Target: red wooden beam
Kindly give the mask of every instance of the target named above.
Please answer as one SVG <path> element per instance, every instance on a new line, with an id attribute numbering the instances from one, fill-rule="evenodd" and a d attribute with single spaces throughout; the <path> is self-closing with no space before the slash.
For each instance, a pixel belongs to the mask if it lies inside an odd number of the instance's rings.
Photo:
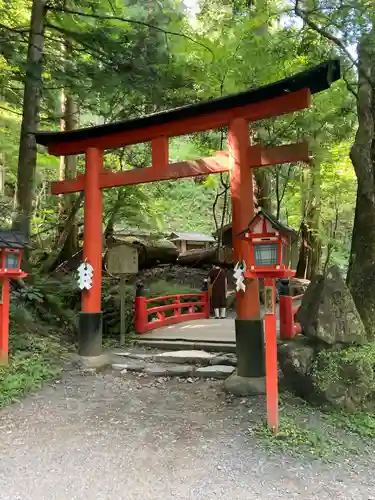
<path id="1" fill-rule="evenodd" d="M 266 148 L 261 145 L 255 145 L 248 148 L 248 163 L 251 168 L 289 163 L 293 163 L 299 161 L 309 162 L 310 160 L 308 143 L 306 142 L 292 144 Z M 230 156 L 228 151 L 218 151 L 216 155 L 226 157 Z"/>
<path id="2" fill-rule="evenodd" d="M 275 165 L 289 163 L 294 163 L 300 161 L 309 162 L 310 157 L 309 154 L 309 147 L 307 142 L 284 145 L 275 147 L 265 148 L 260 145 L 251 146 L 249 149 L 249 158 L 251 167 L 255 167 Z"/>
<path id="3" fill-rule="evenodd" d="M 120 172 L 102 171 L 100 178 L 100 187 L 103 189 L 117 186 L 128 185 L 175 179 L 226 172 L 229 168 L 229 162 L 223 158 L 219 160 L 215 157 L 210 157 L 193 161 L 184 161 L 170 164 L 166 167 L 155 168 L 149 167 L 130 170 Z M 56 181 L 51 183 L 51 192 L 53 195 L 70 193 L 84 190 L 84 176 L 79 176 L 76 178 L 63 181 Z"/>
<path id="4" fill-rule="evenodd" d="M 157 168 L 165 168 L 169 165 L 169 160 L 168 137 L 162 136 L 152 140 L 151 146 L 152 154 L 152 167 Z"/>
<path id="5" fill-rule="evenodd" d="M 278 116 L 304 109 L 309 107 L 311 103 L 311 93 L 309 89 L 303 89 L 296 92 L 292 92 L 263 102 L 212 113 L 203 116 L 187 118 L 183 120 L 126 131 L 100 137 L 68 142 L 60 142 L 50 145 L 48 150 L 50 154 L 61 156 L 82 154 L 90 147 L 102 149 L 111 149 L 139 143 L 151 141 L 162 136 L 169 137 L 184 135 L 227 126 L 233 120 L 237 118 L 243 118 L 250 122 Z"/>

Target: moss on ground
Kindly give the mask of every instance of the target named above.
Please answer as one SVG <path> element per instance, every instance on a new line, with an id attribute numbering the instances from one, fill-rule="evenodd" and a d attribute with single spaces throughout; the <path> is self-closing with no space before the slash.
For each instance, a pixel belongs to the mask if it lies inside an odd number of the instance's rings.
<path id="1" fill-rule="evenodd" d="M 324 461 L 334 462 L 346 456 L 372 453 L 375 445 L 375 414 L 370 411 L 359 411 L 353 414 L 341 412 L 325 412 L 288 393 L 281 394 L 279 409 L 280 415 L 278 435 L 274 435 L 267 427 L 265 420 L 260 421 L 254 428 L 254 433 L 269 452 L 276 453 L 282 452 L 301 457 L 318 459 Z"/>
<path id="2" fill-rule="evenodd" d="M 61 346 L 58 336 L 54 336 L 50 333 L 45 336 L 40 336 L 36 332 L 23 334 L 11 332 L 10 337 L 10 354 L 8 366 L 0 367 L 0 408 L 20 400 L 23 396 L 29 392 L 40 388 L 42 384 L 57 377 L 61 371 L 67 350 Z"/>

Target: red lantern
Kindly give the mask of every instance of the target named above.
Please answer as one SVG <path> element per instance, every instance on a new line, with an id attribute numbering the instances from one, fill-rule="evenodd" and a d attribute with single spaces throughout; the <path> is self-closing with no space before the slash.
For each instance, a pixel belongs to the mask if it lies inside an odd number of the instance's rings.
<path id="1" fill-rule="evenodd" d="M 291 255 L 292 243 L 297 240 L 298 236 L 296 231 L 282 224 L 269 214 L 262 210 L 260 210 L 250 223 L 246 229 L 238 235 L 248 242 L 251 248 L 250 259 L 247 270 L 244 277 L 251 278 L 277 278 L 290 277 L 294 276 L 295 271 L 291 269 Z"/>
<path id="2" fill-rule="evenodd" d="M 292 229 L 282 224 L 269 214 L 261 209 L 244 230 L 239 235 L 249 243 L 251 251 L 249 257 L 248 268 L 244 274 L 245 278 L 253 278 L 264 279 L 264 315 L 265 337 L 266 377 L 267 409 L 267 419 L 269 428 L 277 434 L 279 425 L 278 410 L 278 379 L 276 301 L 276 278 L 291 277 L 296 274 L 291 268 L 291 257 L 292 241 L 298 238 L 297 233 Z"/>
<path id="3" fill-rule="evenodd" d="M 12 278 L 22 278 L 28 275 L 21 270 L 22 250 L 26 246 L 27 241 L 23 234 L 16 231 L 8 230 L 0 230 L 0 250 L 1 254 L 0 265 L 0 364 L 7 364 L 8 360 L 9 332 L 9 303 L 10 293 L 9 280 Z"/>

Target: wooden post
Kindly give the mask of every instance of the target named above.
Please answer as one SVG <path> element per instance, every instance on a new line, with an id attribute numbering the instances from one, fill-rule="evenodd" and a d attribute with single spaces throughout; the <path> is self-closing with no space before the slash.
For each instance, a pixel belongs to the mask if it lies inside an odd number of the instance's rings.
<path id="1" fill-rule="evenodd" d="M 122 275 L 120 278 L 120 344 L 121 346 L 125 345 L 126 335 L 126 316 L 125 311 L 126 289 L 126 277 Z"/>
<path id="2" fill-rule="evenodd" d="M 235 263 L 242 259 L 249 269 L 250 255 L 250 248 L 246 241 L 241 240 L 237 236 L 249 223 L 254 216 L 255 210 L 252 171 L 249 165 L 249 150 L 250 142 L 248 124 L 246 120 L 241 117 L 232 121 L 229 126 L 228 140 L 229 144 L 231 193 L 232 207 L 232 232 Z M 236 347 L 238 360 L 237 369 L 237 375 L 245 377 L 264 377 L 264 348 L 262 322 L 260 316 L 260 311 L 258 281 L 254 279 L 246 281 L 246 292 L 237 292 L 236 299 Z"/>
<path id="3" fill-rule="evenodd" d="M 0 321 L 0 365 L 4 365 L 8 364 L 9 338 L 9 296 L 10 290 L 9 283 L 9 279 L 3 277 L 0 284 L 1 288 Z"/>
<path id="4" fill-rule="evenodd" d="M 93 277 L 92 288 L 82 292 L 82 312 L 80 316 L 79 337 L 79 342 L 78 351 L 81 356 L 99 356 L 102 352 L 102 323 L 101 300 L 102 256 L 102 195 L 100 185 L 100 176 L 103 164 L 103 152 L 96 148 L 88 148 L 86 152 L 86 162 L 84 190 L 85 197 L 84 202 L 84 236 L 83 257 L 93 268 Z"/>
<path id="5" fill-rule="evenodd" d="M 264 278 L 264 296 L 265 316 L 264 316 L 266 344 L 265 350 L 266 356 L 266 387 L 267 409 L 267 420 L 268 426 L 273 432 L 277 433 L 279 424 L 278 419 L 278 375 L 277 352 L 276 310 L 276 287 L 274 278 Z"/>

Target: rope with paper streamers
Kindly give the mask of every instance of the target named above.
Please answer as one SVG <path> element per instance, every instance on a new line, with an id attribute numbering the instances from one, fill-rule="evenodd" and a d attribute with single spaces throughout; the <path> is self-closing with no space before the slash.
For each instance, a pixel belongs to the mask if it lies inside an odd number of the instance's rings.
<path id="1" fill-rule="evenodd" d="M 236 285 L 236 292 L 243 291 L 244 293 L 246 289 L 245 280 L 244 274 L 246 270 L 246 265 L 244 261 L 240 260 L 236 264 L 234 268 L 234 277 Z"/>

